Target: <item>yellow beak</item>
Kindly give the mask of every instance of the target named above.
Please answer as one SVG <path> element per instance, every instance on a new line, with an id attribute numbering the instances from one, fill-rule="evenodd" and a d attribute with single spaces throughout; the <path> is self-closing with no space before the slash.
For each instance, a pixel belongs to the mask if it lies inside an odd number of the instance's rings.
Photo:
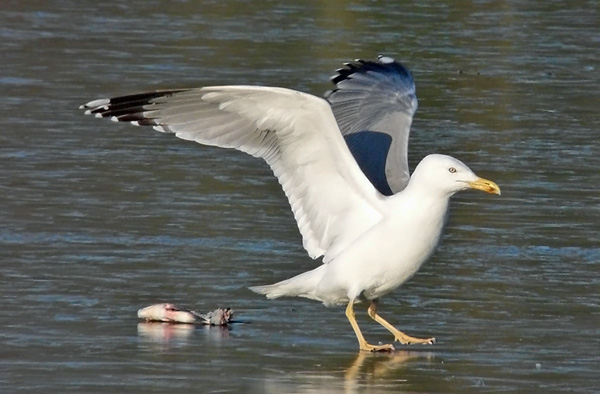
<path id="1" fill-rule="evenodd" d="M 498 185 L 492 181 L 483 178 L 479 178 L 476 180 L 468 183 L 469 187 L 474 189 L 481 190 L 488 193 L 501 195 L 501 193 L 500 189 Z"/>

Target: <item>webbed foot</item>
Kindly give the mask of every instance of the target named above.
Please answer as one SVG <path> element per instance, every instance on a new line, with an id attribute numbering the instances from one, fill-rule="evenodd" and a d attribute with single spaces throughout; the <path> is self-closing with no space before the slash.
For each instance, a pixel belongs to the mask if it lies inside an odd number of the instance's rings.
<path id="1" fill-rule="evenodd" d="M 390 344 L 376 345 L 372 345 L 365 341 L 364 343 L 360 343 L 360 350 L 362 351 L 377 352 L 388 352 L 395 351 L 395 350 L 394 346 Z"/>
<path id="2" fill-rule="evenodd" d="M 395 335 L 395 340 L 405 345 L 420 344 L 428 345 L 432 345 L 436 343 L 436 338 L 419 338 L 410 336 L 396 330 Z"/>

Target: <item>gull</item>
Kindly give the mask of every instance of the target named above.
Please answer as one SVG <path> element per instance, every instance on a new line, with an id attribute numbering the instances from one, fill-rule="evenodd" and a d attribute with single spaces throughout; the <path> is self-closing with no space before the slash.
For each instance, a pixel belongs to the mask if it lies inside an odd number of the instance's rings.
<path id="1" fill-rule="evenodd" d="M 459 160 L 446 155 L 430 154 L 421 160 L 409 178 L 407 159 L 408 134 L 417 103 L 412 75 L 403 65 L 386 56 L 376 60 L 347 63 L 332 79 L 336 87 L 323 98 L 286 88 L 257 86 L 218 86 L 164 90 L 91 101 L 81 106 L 86 114 L 141 126 L 150 126 L 159 131 L 202 144 L 239 150 L 264 160 L 277 178 L 287 197 L 309 256 L 323 261 L 317 268 L 274 284 L 249 288 L 271 299 L 281 297 L 303 297 L 319 301 L 328 306 L 345 304 L 347 317 L 357 338 L 361 351 L 394 351 L 393 344 L 373 345 L 366 341 L 356 321 L 354 303 L 368 302 L 368 315 L 392 333 L 395 340 L 403 344 L 433 344 L 436 338 L 416 338 L 401 332 L 378 314 L 377 301 L 410 279 L 433 254 L 441 240 L 449 209 L 450 196 L 468 188 L 500 195 L 500 188 L 493 182 L 479 177 Z"/>

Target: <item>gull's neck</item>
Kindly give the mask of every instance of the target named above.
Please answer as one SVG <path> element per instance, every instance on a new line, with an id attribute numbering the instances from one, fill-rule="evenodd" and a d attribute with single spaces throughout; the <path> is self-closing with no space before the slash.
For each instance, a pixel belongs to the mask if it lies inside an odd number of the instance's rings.
<path id="1" fill-rule="evenodd" d="M 437 185 L 433 185 L 433 186 L 419 178 L 419 174 L 415 173 L 410 179 L 405 189 L 401 192 L 396 195 L 398 195 L 406 193 L 408 195 L 416 197 L 414 198 L 431 199 L 437 201 L 444 201 L 448 203 L 453 193 L 449 193 L 440 188 L 434 187 Z"/>
<path id="2" fill-rule="evenodd" d="M 425 183 L 421 182 L 417 179 L 411 178 L 406 188 L 402 191 L 390 197 L 390 202 L 397 207 L 403 217 L 406 218 L 408 214 L 414 217 L 420 218 L 424 225 L 429 225 L 437 227 L 445 224 L 448 213 L 450 199 L 451 195 L 433 187 L 429 186 Z"/>

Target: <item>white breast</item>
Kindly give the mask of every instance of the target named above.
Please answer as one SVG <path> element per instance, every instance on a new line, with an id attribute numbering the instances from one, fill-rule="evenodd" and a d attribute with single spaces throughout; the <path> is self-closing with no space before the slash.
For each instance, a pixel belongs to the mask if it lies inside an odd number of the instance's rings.
<path id="1" fill-rule="evenodd" d="M 435 204 L 430 204 L 422 199 L 417 202 L 405 197 L 403 200 L 394 202 L 395 206 L 392 214 L 374 226 L 334 259 L 327 264 L 326 272 L 316 291 L 324 296 L 328 294 L 336 294 L 337 300 L 331 300 L 327 303 L 341 303 L 360 296 L 369 299 L 378 298 L 392 291 L 412 277 L 427 260 L 432 256 L 441 240 L 441 236 L 447 214 L 448 203 L 440 205 L 438 199 Z"/>

